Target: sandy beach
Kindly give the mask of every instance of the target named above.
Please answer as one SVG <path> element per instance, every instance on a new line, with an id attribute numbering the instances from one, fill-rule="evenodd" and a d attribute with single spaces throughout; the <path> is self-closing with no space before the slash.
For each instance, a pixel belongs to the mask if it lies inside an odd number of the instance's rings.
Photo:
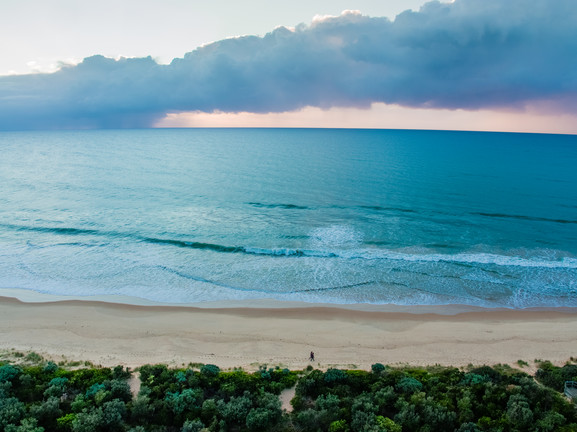
<path id="1" fill-rule="evenodd" d="M 107 366 L 120 364 L 132 367 L 149 363 L 163 363 L 176 366 L 191 363 L 213 363 L 223 368 L 240 367 L 252 370 L 262 364 L 298 369 L 308 366 L 310 350 L 316 353 L 315 367 L 369 368 L 372 363 L 423 365 L 441 364 L 459 366 L 504 363 L 514 364 L 519 360 L 527 361 L 532 366 L 535 359 L 547 359 L 561 364 L 577 354 L 577 311 L 573 309 L 537 310 L 489 310 L 454 307 L 405 307 L 362 305 L 339 307 L 332 305 L 285 304 L 281 302 L 257 302 L 255 307 L 231 303 L 194 306 L 135 305 L 94 300 L 70 300 L 29 294 L 18 297 L 0 297 L 0 350 L 34 351 L 50 358 L 88 361 Z"/>

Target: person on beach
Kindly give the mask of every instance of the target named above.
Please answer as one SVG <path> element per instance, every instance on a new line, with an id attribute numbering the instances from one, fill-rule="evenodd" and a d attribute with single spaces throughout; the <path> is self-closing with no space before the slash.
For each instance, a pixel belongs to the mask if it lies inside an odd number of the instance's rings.
<path id="1" fill-rule="evenodd" d="M 314 361 L 315 360 L 314 353 L 315 352 L 311 351 L 309 360 L 312 361 Z"/>

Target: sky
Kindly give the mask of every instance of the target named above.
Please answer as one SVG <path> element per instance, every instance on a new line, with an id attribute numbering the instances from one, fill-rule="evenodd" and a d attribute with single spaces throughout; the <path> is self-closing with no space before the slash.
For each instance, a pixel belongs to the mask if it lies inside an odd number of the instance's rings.
<path id="1" fill-rule="evenodd" d="M 148 127 L 337 127 L 480 130 L 577 134 L 577 7 L 574 0 L 457 0 L 444 2 L 416 0 L 294 0 L 290 3 L 265 0 L 232 1 L 155 0 L 0 0 L 0 130 Z"/>

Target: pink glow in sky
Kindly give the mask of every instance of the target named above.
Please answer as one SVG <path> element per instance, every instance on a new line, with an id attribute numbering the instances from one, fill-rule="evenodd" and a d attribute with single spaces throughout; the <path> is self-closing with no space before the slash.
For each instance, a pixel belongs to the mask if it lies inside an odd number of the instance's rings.
<path id="1" fill-rule="evenodd" d="M 292 112 L 259 114 L 245 112 L 239 113 L 215 113 L 193 112 L 171 113 L 154 125 L 159 128 L 214 127 L 237 127 L 338 128 L 410 129 L 518 132 L 535 133 L 577 134 L 577 115 L 569 113 L 547 113 L 532 109 L 525 111 L 503 111 L 485 110 L 470 111 L 460 110 L 407 108 L 396 105 L 377 103 L 368 109 L 344 108 L 334 108 L 327 110 L 311 107 Z"/>

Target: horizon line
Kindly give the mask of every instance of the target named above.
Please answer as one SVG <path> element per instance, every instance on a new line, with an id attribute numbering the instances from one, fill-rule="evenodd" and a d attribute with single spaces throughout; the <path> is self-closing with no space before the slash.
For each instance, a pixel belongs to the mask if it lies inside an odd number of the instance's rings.
<path id="1" fill-rule="evenodd" d="M 348 130 L 355 131 L 404 131 L 427 132 L 483 133 L 494 134 L 513 134 L 536 135 L 550 135 L 577 136 L 577 132 L 537 132 L 519 131 L 460 129 L 440 129 L 418 128 L 387 128 L 365 127 L 340 127 L 312 126 L 238 126 L 181 126 L 159 127 L 121 128 L 72 128 L 50 129 L 1 129 L 0 133 L 27 132 L 78 132 L 101 131 L 122 131 L 139 130 L 143 131 L 150 130 L 191 130 L 198 129 L 209 130 L 226 129 L 231 130 L 235 129 L 284 130 L 337 130 L 344 131 Z"/>

